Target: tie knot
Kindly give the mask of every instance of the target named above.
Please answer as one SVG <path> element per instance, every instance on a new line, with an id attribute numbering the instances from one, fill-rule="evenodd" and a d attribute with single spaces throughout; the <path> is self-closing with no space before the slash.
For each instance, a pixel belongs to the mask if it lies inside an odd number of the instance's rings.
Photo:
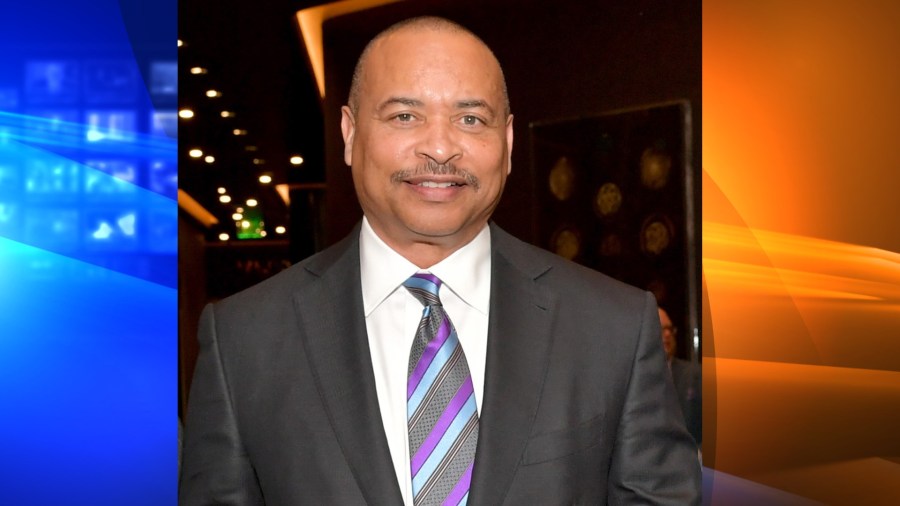
<path id="1" fill-rule="evenodd" d="M 426 306 L 441 305 L 439 297 L 439 292 L 441 285 L 441 281 L 437 276 L 427 273 L 416 273 L 405 281 L 403 284 L 416 299 Z"/>

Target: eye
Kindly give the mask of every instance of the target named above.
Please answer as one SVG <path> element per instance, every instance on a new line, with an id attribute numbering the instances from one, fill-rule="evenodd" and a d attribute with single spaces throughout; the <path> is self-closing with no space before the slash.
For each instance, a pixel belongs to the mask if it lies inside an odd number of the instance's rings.
<path id="1" fill-rule="evenodd" d="M 400 113 L 396 115 L 395 114 L 394 119 L 400 122 L 409 122 L 413 120 L 414 116 L 410 113 Z"/>
<path id="2" fill-rule="evenodd" d="M 484 123 L 480 118 L 474 115 L 464 115 L 461 119 L 462 123 L 467 126 L 477 126 Z"/>

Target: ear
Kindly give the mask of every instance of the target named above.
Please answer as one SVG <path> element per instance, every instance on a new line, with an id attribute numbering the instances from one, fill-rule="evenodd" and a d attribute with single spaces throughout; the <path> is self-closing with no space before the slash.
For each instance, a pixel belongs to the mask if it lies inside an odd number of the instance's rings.
<path id="1" fill-rule="evenodd" d="M 351 166 L 352 164 L 353 140 L 355 132 L 355 119 L 352 112 L 349 107 L 345 105 L 341 109 L 341 129 L 344 142 L 344 160 L 346 165 Z"/>
<path id="2" fill-rule="evenodd" d="M 513 129 L 513 116 L 514 115 L 510 114 L 507 119 L 506 124 L 506 128 L 507 148 L 508 156 L 507 175 L 511 174 L 511 156 L 513 148 L 513 140 L 514 136 Z"/>

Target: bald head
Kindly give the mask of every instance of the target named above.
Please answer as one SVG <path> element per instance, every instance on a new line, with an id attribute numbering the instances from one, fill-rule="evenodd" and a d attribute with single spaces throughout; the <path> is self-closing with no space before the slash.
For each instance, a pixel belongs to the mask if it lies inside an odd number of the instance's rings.
<path id="1" fill-rule="evenodd" d="M 492 62 L 496 67 L 499 77 L 505 116 L 510 114 L 510 108 L 506 84 L 500 64 L 488 46 L 476 35 L 466 28 L 452 21 L 443 18 L 431 16 L 423 16 L 404 20 L 392 25 L 375 36 L 365 47 L 354 69 L 348 101 L 348 105 L 354 114 L 358 113 L 361 94 L 364 90 L 366 73 L 372 71 L 368 66 L 371 54 L 382 42 L 390 36 L 401 32 L 408 32 L 427 31 L 460 35 L 472 38 L 489 54 Z"/>

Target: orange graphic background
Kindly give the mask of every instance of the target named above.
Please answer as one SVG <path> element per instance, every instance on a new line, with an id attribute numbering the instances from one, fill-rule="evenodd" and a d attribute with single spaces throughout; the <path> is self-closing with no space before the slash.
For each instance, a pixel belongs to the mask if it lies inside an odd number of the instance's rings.
<path id="1" fill-rule="evenodd" d="M 900 225 L 900 2 L 868 0 L 860 2 L 704 0 L 703 8 L 703 181 L 704 466 L 824 504 L 900 505 Z M 714 482 L 705 503 L 730 504 Z"/>

